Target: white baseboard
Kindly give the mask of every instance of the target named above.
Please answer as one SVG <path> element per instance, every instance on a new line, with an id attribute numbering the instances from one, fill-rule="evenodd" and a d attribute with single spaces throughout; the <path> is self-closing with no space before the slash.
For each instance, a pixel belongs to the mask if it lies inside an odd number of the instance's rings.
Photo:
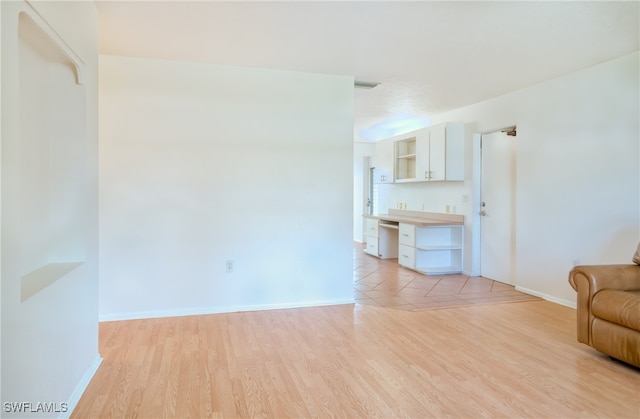
<path id="1" fill-rule="evenodd" d="M 68 407 L 67 411 L 60 414 L 59 418 L 63 419 L 69 418 L 96 372 L 101 364 L 103 359 L 98 355 L 94 360 L 89 368 L 85 373 L 78 384 L 70 397 L 68 401 Z"/>
<path id="2" fill-rule="evenodd" d="M 142 312 L 124 313 L 108 314 L 99 316 L 99 322 L 154 318 L 173 317 L 228 313 L 250 311 L 255 311 L 298 308 L 335 305 L 354 304 L 354 299 L 352 298 L 341 300 L 319 301 L 296 303 L 287 303 L 239 306 L 224 306 L 163 310 Z"/>
<path id="3" fill-rule="evenodd" d="M 515 290 L 521 292 L 541 298 L 545 300 L 575 309 L 576 307 L 576 303 L 577 302 L 563 299 L 533 290 L 517 286 L 516 285 Z"/>

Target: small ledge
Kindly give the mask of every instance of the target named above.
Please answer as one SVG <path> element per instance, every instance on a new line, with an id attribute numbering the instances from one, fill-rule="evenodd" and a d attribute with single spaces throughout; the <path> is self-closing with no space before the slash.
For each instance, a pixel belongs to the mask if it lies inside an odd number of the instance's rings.
<path id="1" fill-rule="evenodd" d="M 463 245 L 459 244 L 452 244 L 450 245 L 440 245 L 420 246 L 416 246 L 414 247 L 418 250 L 428 251 L 449 250 L 461 250 Z"/>
<path id="2" fill-rule="evenodd" d="M 69 273 L 82 264 L 84 262 L 70 262 L 66 263 L 51 263 L 43 266 L 21 277 L 21 301 L 23 302 L 33 296 Z"/>
<path id="3" fill-rule="evenodd" d="M 456 273 L 461 273 L 462 271 L 461 267 L 457 266 L 445 266 L 439 267 L 433 266 L 435 267 L 416 267 L 415 270 L 419 272 L 423 273 L 427 275 L 449 274 Z"/>

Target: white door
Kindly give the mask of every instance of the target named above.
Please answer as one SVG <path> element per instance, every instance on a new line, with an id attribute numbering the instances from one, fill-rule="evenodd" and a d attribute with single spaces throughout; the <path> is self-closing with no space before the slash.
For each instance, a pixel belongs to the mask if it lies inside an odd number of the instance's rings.
<path id="1" fill-rule="evenodd" d="M 481 276 L 512 285 L 515 281 L 515 268 L 513 260 L 515 253 L 515 147 L 516 137 L 507 135 L 501 131 L 482 135 L 481 140 L 481 245 L 480 266 Z"/>
<path id="2" fill-rule="evenodd" d="M 366 155 L 363 159 L 363 199 L 362 206 L 363 204 L 362 213 L 365 214 L 373 214 L 373 209 L 372 194 L 374 182 L 374 168 L 372 165 L 372 158 Z M 362 242 L 366 244 L 366 218 L 362 217 Z"/>
<path id="3" fill-rule="evenodd" d="M 429 165 L 429 179 L 433 181 L 440 181 L 445 180 L 446 143 L 446 129 L 444 123 L 430 128 Z"/>

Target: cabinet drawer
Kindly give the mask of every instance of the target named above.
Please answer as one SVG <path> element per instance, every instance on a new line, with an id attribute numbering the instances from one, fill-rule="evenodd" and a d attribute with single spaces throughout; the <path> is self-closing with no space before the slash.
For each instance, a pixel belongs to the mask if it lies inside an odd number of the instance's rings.
<path id="1" fill-rule="evenodd" d="M 410 224 L 399 223 L 399 243 L 410 246 L 415 246 L 415 226 Z"/>
<path id="2" fill-rule="evenodd" d="M 375 256 L 379 256 L 378 247 L 378 238 L 376 237 L 371 236 L 367 235 L 366 238 L 366 245 L 365 252 L 371 255 Z"/>
<path id="3" fill-rule="evenodd" d="M 406 267 L 411 268 L 415 268 L 415 248 L 405 245 L 399 245 L 398 259 L 398 263 Z"/>
<path id="4" fill-rule="evenodd" d="M 366 229 L 365 233 L 367 236 L 378 237 L 379 237 L 378 226 L 378 220 L 376 219 L 367 218 L 366 221 Z"/>

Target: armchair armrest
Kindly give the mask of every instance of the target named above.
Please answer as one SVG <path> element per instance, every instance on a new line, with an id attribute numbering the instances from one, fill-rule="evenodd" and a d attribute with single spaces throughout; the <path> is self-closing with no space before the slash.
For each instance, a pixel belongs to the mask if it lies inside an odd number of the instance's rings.
<path id="1" fill-rule="evenodd" d="M 587 265 L 577 266 L 569 273 L 569 282 L 573 289 L 577 291 L 577 337 L 578 341 L 586 344 L 591 344 L 590 327 L 593 319 L 593 315 L 591 311 L 591 302 L 594 295 L 599 291 L 603 289 L 634 290 L 640 290 L 640 266 L 631 264 L 627 265 Z"/>
<path id="2" fill-rule="evenodd" d="M 634 290 L 640 290 L 640 266 L 632 264 L 624 264 L 622 265 L 587 265 L 577 266 L 570 272 L 569 281 L 574 290 L 580 292 L 579 287 L 588 286 L 587 290 L 591 297 L 597 292 L 603 289 Z"/>

